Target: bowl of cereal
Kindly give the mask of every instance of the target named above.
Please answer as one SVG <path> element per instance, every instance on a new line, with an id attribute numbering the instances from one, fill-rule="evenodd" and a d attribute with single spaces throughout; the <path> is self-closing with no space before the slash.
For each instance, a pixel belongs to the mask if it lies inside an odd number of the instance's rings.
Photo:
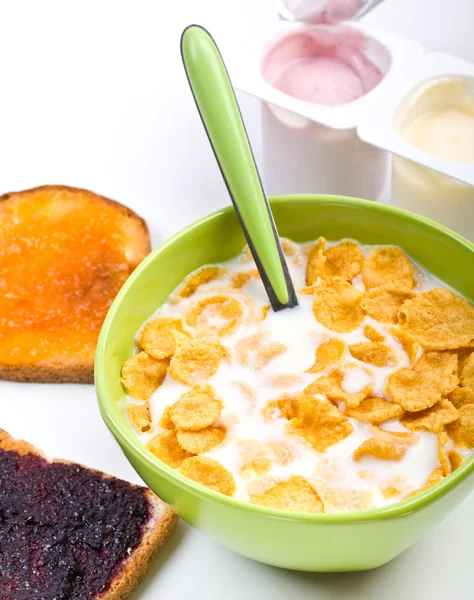
<path id="1" fill-rule="evenodd" d="M 129 278 L 111 307 L 99 338 L 94 377 L 102 416 L 127 457 L 144 481 L 188 522 L 227 547 L 247 557 L 279 567 L 311 571 L 367 570 L 384 564 L 418 541 L 464 499 L 474 485 L 474 367 L 474 278 L 474 245 L 438 224 L 402 210 L 362 200 L 322 195 L 273 197 L 271 205 L 299 302 L 296 308 L 272 312 L 233 208 L 229 207 L 193 223 L 153 251 Z"/>

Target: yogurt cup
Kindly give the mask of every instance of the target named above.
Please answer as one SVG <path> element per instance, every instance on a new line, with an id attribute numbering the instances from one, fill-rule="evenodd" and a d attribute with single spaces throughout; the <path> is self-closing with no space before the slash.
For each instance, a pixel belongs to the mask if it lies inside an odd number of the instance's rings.
<path id="1" fill-rule="evenodd" d="M 421 47 L 413 42 L 357 23 L 327 24 L 310 24 L 294 22 L 280 22 L 248 40 L 243 48 L 228 44 L 225 55 L 235 87 L 261 99 L 262 118 L 263 177 L 269 194 L 289 192 L 307 193 L 315 191 L 346 195 L 356 195 L 375 200 L 382 190 L 387 178 L 389 166 L 387 153 L 360 140 L 356 129 L 367 108 L 404 68 L 409 60 L 422 52 Z"/>
<path id="2" fill-rule="evenodd" d="M 421 214 L 448 226 L 469 239 L 474 241 L 474 65 L 444 54 L 432 53 L 423 56 L 414 64 L 403 80 L 398 81 L 392 94 L 382 97 L 378 107 L 362 121 L 358 128 L 359 136 L 368 142 L 393 153 L 392 184 L 392 204 Z"/>
<path id="3" fill-rule="evenodd" d="M 270 194 L 286 193 L 295 188 L 300 194 L 319 190 L 334 194 L 349 196 L 353 194 L 376 201 L 384 187 L 389 171 L 388 154 L 362 141 L 357 136 L 355 129 L 335 129 L 310 120 L 271 104 L 262 102 L 261 111 L 263 158 L 263 175 L 265 187 Z"/>
<path id="4" fill-rule="evenodd" d="M 474 171 L 474 96 L 469 95 L 469 88 L 474 82 L 462 77 L 443 77 L 423 84 L 405 100 L 397 113 L 396 126 L 401 136 L 416 147 L 437 156 L 460 163 L 470 163 Z M 474 186 L 463 182 L 398 156 L 394 156 L 392 166 L 392 203 L 397 206 L 411 210 L 445 224 L 470 239 L 474 241 Z"/>
<path id="5" fill-rule="evenodd" d="M 474 240 L 474 187 L 442 174 L 401 157 L 395 156 L 392 162 L 392 179 L 391 196 L 393 205 L 416 212 L 446 225 L 472 241 Z"/>

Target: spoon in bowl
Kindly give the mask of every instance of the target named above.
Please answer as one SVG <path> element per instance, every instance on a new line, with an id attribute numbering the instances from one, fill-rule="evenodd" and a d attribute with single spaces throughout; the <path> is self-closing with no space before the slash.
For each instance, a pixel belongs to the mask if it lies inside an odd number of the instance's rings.
<path id="1" fill-rule="evenodd" d="M 271 304 L 274 311 L 296 306 L 298 302 L 282 250 L 269 204 L 264 191 L 232 84 L 219 51 L 211 35 L 203 27 L 192 25 L 184 30 L 181 39 L 181 52 L 185 70 L 198 110 L 247 241 Z"/>

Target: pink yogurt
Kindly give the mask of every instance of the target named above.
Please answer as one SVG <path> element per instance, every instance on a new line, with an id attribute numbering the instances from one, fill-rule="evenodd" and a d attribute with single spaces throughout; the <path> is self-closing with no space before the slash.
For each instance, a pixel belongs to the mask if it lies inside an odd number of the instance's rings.
<path id="1" fill-rule="evenodd" d="M 333 106 L 351 102 L 370 92 L 382 79 L 386 71 L 369 59 L 366 52 L 370 44 L 378 44 L 356 30 L 340 26 L 307 26 L 279 37 L 268 46 L 261 65 L 262 75 L 266 81 L 281 92 L 310 103 Z M 386 51 L 385 47 L 380 47 L 380 52 Z"/>
<path id="2" fill-rule="evenodd" d="M 283 4 L 294 16 L 298 20 L 302 20 L 313 23 L 327 23 L 353 19 L 360 11 L 367 4 L 368 0 L 284 0 Z"/>

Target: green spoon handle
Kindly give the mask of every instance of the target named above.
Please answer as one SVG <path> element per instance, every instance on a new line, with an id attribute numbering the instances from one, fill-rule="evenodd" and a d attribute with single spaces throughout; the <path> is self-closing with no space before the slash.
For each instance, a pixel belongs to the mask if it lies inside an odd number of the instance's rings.
<path id="1" fill-rule="evenodd" d="M 184 30 L 181 40 L 181 52 L 186 73 L 202 120 L 230 195 L 274 310 L 295 306 L 298 302 L 282 251 L 269 205 L 264 192 L 231 81 L 217 46 L 208 32 L 200 26 L 193 25 Z"/>

